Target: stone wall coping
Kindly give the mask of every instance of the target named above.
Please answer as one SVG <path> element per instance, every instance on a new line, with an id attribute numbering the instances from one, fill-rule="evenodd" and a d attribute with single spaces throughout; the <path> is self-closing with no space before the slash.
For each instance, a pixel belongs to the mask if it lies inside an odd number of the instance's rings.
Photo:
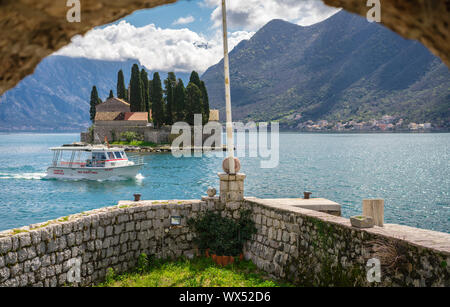
<path id="1" fill-rule="evenodd" d="M 367 228 L 363 229 L 352 227 L 349 218 L 334 216 L 329 214 L 298 207 L 287 205 L 284 203 L 273 202 L 269 199 L 260 199 L 252 197 L 246 197 L 245 200 L 251 203 L 285 212 L 293 213 L 309 217 L 316 218 L 324 222 L 330 223 L 351 229 L 357 232 L 364 232 L 385 237 L 389 239 L 399 240 L 418 247 L 430 249 L 448 256 L 450 256 L 450 234 L 436 231 L 411 227 L 409 226 L 393 224 L 384 224 L 384 227 L 380 227 L 376 226 L 372 228 Z"/>
<path id="2" fill-rule="evenodd" d="M 177 206 L 184 205 L 199 204 L 204 203 L 204 201 L 198 200 L 150 200 L 148 201 L 141 201 L 137 202 L 133 201 L 119 201 L 117 205 L 99 208 L 54 219 L 17 228 L 0 231 L 0 239 L 8 237 L 16 237 L 37 232 L 42 232 L 55 227 L 60 227 L 64 225 L 73 223 L 75 222 L 84 224 L 86 223 L 90 224 L 93 219 L 99 219 L 100 214 L 110 213 L 112 218 L 127 211 L 133 211 L 129 213 L 136 213 L 149 208 L 155 209 L 164 208 L 172 209 L 171 207 L 176 208 Z"/>
<path id="3" fill-rule="evenodd" d="M 259 200 L 264 203 L 269 203 L 287 206 L 291 206 L 320 211 L 325 210 L 330 210 L 341 211 L 341 205 L 333 201 L 327 199 L 321 198 L 313 198 L 309 199 L 297 198 L 281 198 L 277 199 L 265 199 Z"/>

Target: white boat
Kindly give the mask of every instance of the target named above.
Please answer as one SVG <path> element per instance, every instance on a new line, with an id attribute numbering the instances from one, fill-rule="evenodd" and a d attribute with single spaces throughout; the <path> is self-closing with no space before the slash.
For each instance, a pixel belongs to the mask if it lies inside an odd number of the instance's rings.
<path id="1" fill-rule="evenodd" d="M 78 146 L 74 144 L 51 148 L 49 149 L 53 151 L 53 161 L 51 166 L 47 170 L 47 174 L 46 178 L 71 179 L 80 180 L 78 179 L 95 180 L 107 180 L 113 178 L 135 178 L 142 166 L 144 165 L 142 156 L 138 156 L 129 159 L 123 149 L 101 145 L 95 146 L 88 145 Z"/>

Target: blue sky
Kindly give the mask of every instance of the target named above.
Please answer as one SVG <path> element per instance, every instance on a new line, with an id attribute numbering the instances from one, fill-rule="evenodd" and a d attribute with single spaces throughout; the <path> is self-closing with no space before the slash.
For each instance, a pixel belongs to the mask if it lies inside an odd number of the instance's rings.
<path id="1" fill-rule="evenodd" d="M 151 9 L 137 11 L 123 19 L 137 27 L 141 27 L 152 23 L 163 28 L 171 28 L 176 29 L 187 28 L 195 32 L 206 33 L 210 32 L 213 24 L 210 18 L 213 9 L 205 5 L 201 5 L 202 1 L 191 1 L 183 0 L 176 3 Z M 174 24 L 178 19 L 187 17 L 191 16 L 196 20 L 186 24 Z"/>
<path id="2" fill-rule="evenodd" d="M 118 21 L 92 30 L 83 37 L 77 36 L 72 39 L 72 43 L 60 50 L 56 54 L 75 57 L 83 57 L 102 60 L 122 60 L 135 59 L 150 70 L 185 72 L 196 70 L 201 73 L 221 60 L 223 54 L 221 28 L 221 0 L 180 0 L 174 4 L 138 11 Z M 241 40 L 250 39 L 262 27 L 273 19 L 282 19 L 303 26 L 308 26 L 324 20 L 338 11 L 334 8 L 327 7 L 319 0 L 227 0 L 227 7 L 229 39 L 229 46 L 231 51 Z"/>

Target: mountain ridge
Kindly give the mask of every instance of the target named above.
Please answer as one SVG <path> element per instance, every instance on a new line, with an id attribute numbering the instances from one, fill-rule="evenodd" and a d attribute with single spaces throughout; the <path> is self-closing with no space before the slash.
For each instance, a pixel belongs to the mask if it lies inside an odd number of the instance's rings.
<path id="1" fill-rule="evenodd" d="M 96 85 L 101 99 L 105 101 L 111 88 L 116 96 L 117 74 L 121 68 L 124 73 L 125 81 L 127 85 L 130 78 L 132 65 L 137 63 L 140 69 L 144 68 L 137 60 L 131 59 L 124 61 L 95 60 L 57 55 L 53 55 L 46 58 L 39 64 L 34 73 L 23 80 L 14 88 L 3 94 L 0 98 L 0 131 L 78 131 L 85 130 L 91 123 L 89 117 L 89 103 L 92 86 Z M 177 77 L 184 81 L 189 80 L 189 73 L 177 73 Z M 167 72 L 159 72 L 163 79 L 167 76 Z M 154 73 L 146 69 L 150 78 Z"/>
<path id="2" fill-rule="evenodd" d="M 418 42 L 407 40 L 377 24 L 371 24 L 361 17 L 342 11 L 315 25 L 304 27 L 280 20 L 272 20 L 258 31 L 251 39 L 237 46 L 230 54 L 230 66 L 233 113 L 233 120 L 247 120 L 262 121 L 277 120 L 288 126 L 296 126 L 300 121 L 325 119 L 330 121 L 374 118 L 389 114 L 403 117 L 408 121 L 432 121 L 439 124 L 448 124 L 450 116 L 450 98 L 449 94 L 450 82 L 450 74 L 447 67 Z M 208 89 L 212 107 L 224 110 L 223 87 L 223 60 L 207 70 L 202 77 Z M 301 119 L 295 122 L 289 119 L 293 115 L 300 115 Z"/>

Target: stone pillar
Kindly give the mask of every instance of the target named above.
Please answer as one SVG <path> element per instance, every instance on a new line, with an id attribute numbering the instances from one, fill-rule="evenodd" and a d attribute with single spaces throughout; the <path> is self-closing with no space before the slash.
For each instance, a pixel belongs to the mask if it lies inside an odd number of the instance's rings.
<path id="1" fill-rule="evenodd" d="M 238 173 L 234 175 L 223 173 L 219 173 L 218 175 L 220 179 L 220 201 L 226 204 L 227 203 L 240 202 L 244 200 L 244 180 L 246 177 L 246 175 L 242 173 Z"/>
<path id="2" fill-rule="evenodd" d="M 384 200 L 382 199 L 366 199 L 368 200 L 363 200 L 363 215 L 372 217 L 374 221 L 374 224 L 377 226 L 383 227 L 384 221 Z"/>

